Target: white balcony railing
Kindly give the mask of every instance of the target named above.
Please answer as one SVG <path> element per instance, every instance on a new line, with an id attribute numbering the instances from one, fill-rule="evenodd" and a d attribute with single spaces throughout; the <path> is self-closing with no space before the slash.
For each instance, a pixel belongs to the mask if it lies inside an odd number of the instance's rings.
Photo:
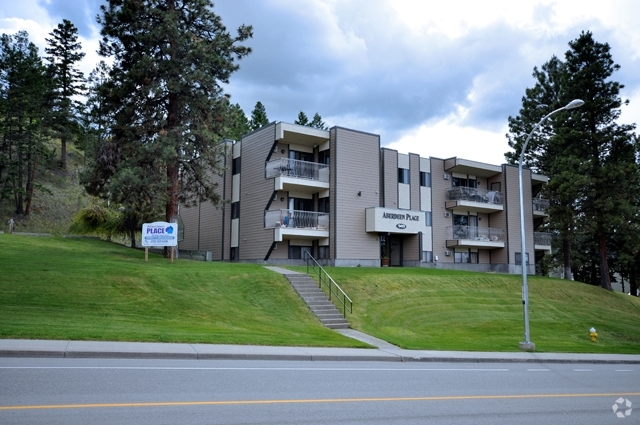
<path id="1" fill-rule="evenodd" d="M 453 226 L 447 227 L 447 239 L 462 240 L 460 239 L 490 242 L 504 242 L 504 229 L 486 227 L 468 226 L 457 225 Z"/>
<path id="2" fill-rule="evenodd" d="M 546 199 L 540 198 L 534 198 L 533 201 L 533 211 L 536 212 L 542 212 L 547 213 L 550 206 L 550 201 Z"/>
<path id="3" fill-rule="evenodd" d="M 484 203 L 502 205 L 504 197 L 502 192 L 466 187 L 457 187 L 446 190 L 446 201 L 468 201 Z"/>
<path id="4" fill-rule="evenodd" d="M 286 228 L 306 229 L 317 230 L 329 230 L 329 214 L 325 213 L 284 209 L 279 210 L 265 211 L 265 228 L 275 228 L 279 227 Z"/>
<path id="5" fill-rule="evenodd" d="M 539 232 L 534 232 L 534 244 L 536 245 L 547 246 L 551 246 L 553 234 L 549 233 Z"/>
<path id="6" fill-rule="evenodd" d="M 293 177 L 320 181 L 327 183 L 329 182 L 329 165 L 285 158 L 280 158 L 267 163 L 265 171 L 266 178 L 283 177 Z"/>

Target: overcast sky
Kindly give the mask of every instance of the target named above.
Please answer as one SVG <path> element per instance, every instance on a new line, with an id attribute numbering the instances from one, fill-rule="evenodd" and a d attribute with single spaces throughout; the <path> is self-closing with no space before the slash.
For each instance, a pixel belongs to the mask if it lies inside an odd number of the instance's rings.
<path id="1" fill-rule="evenodd" d="M 418 0 L 217 0 L 214 9 L 232 33 L 243 23 L 253 25 L 255 37 L 244 44 L 252 47 L 254 53 L 239 62 L 240 70 L 233 75 L 226 89 L 234 103 L 239 103 L 249 116 L 257 100 L 264 104 L 270 121 L 293 122 L 301 109 L 311 118 L 317 111 L 329 126 L 336 125 L 381 135 L 381 145 L 403 152 L 443 158 L 455 156 L 494 164 L 504 163 L 504 153 L 509 150 L 506 138 L 508 116 L 517 114 L 526 88 L 533 86 L 532 71 L 556 55 L 562 59 L 570 41 L 576 39 L 584 29 L 592 32 L 596 41 L 610 43 L 613 60 L 622 67 L 612 78 L 625 85 L 622 97 L 631 101 L 623 110 L 620 123 L 640 123 L 640 41 L 640 2 L 633 0 L 539 0 L 432 1 Z M 78 26 L 86 57 L 81 67 L 87 75 L 100 59 L 97 53 L 99 30 L 95 18 L 103 0 L 0 0 L 0 33 L 12 33 L 26 29 L 44 57 L 45 37 L 65 18 Z"/>

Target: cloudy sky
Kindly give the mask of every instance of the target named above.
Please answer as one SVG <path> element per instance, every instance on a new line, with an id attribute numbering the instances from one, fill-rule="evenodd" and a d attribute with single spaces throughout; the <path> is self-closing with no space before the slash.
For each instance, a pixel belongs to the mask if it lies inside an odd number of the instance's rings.
<path id="1" fill-rule="evenodd" d="M 253 53 L 242 61 L 226 90 L 249 116 L 257 100 L 264 104 L 270 121 L 293 122 L 301 109 L 310 117 L 317 111 L 329 126 L 336 125 L 381 135 L 382 145 L 403 152 L 445 158 L 454 156 L 500 165 L 508 148 L 505 136 L 508 116 L 517 114 L 526 88 L 535 84 L 531 75 L 534 66 L 540 66 L 554 55 L 563 58 L 570 41 L 576 39 L 583 30 L 591 31 L 596 41 L 610 43 L 613 58 L 622 68 L 612 78 L 625 85 L 622 98 L 630 100 L 630 105 L 623 108 L 620 123 L 640 123 L 640 28 L 636 21 L 640 13 L 640 3 L 635 0 L 519 0 L 452 1 L 398 0 L 217 0 L 214 9 L 231 32 L 244 23 L 254 26 L 254 38 L 245 43 L 253 48 Z M 82 67 L 87 74 L 101 58 L 96 54 L 99 32 L 95 18 L 102 0 L 0 0 L 0 34 L 26 30 L 43 55 L 46 37 L 63 18 L 72 21 L 79 29 L 86 57 Z"/>

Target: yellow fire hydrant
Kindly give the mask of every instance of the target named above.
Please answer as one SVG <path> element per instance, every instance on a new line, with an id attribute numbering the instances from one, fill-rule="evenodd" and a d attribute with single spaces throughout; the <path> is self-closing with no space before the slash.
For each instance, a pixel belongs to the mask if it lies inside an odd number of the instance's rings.
<path id="1" fill-rule="evenodd" d="M 591 342 L 595 342 L 597 341 L 597 337 L 598 335 L 595 328 L 591 327 L 589 331 L 590 333 L 590 338 Z"/>

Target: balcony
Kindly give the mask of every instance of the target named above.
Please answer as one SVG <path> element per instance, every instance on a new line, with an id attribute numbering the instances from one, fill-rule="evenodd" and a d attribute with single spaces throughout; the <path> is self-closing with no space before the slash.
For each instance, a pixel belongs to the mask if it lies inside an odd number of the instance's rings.
<path id="1" fill-rule="evenodd" d="M 504 230 L 496 228 L 471 226 L 450 226 L 446 228 L 447 234 L 447 239 L 446 244 L 448 248 L 459 247 L 473 248 L 492 249 L 505 248 Z"/>
<path id="2" fill-rule="evenodd" d="M 534 217 L 548 217 L 548 212 L 550 205 L 550 201 L 546 199 L 540 198 L 533 198 L 533 213 Z"/>
<path id="3" fill-rule="evenodd" d="M 329 173 L 330 169 L 328 165 L 285 158 L 281 158 L 268 162 L 265 167 L 265 178 L 275 178 L 274 190 L 293 191 L 308 193 L 315 193 L 321 190 L 329 188 Z"/>
<path id="4" fill-rule="evenodd" d="M 534 232 L 534 249 L 537 251 L 546 251 L 551 252 L 551 249 L 553 234 L 549 233 L 538 232 Z"/>
<path id="5" fill-rule="evenodd" d="M 279 210 L 265 211 L 265 221 L 264 225 L 265 229 L 270 228 L 274 228 L 274 241 L 277 242 L 294 237 L 304 239 L 317 239 L 329 237 L 329 214 L 309 211 L 304 211 L 284 209 Z"/>
<path id="6" fill-rule="evenodd" d="M 503 192 L 466 187 L 454 187 L 456 188 L 447 189 L 445 195 L 445 208 L 455 212 L 458 209 L 462 211 L 472 211 L 484 213 L 490 213 L 503 211 L 504 207 L 503 203 L 504 197 Z"/>

